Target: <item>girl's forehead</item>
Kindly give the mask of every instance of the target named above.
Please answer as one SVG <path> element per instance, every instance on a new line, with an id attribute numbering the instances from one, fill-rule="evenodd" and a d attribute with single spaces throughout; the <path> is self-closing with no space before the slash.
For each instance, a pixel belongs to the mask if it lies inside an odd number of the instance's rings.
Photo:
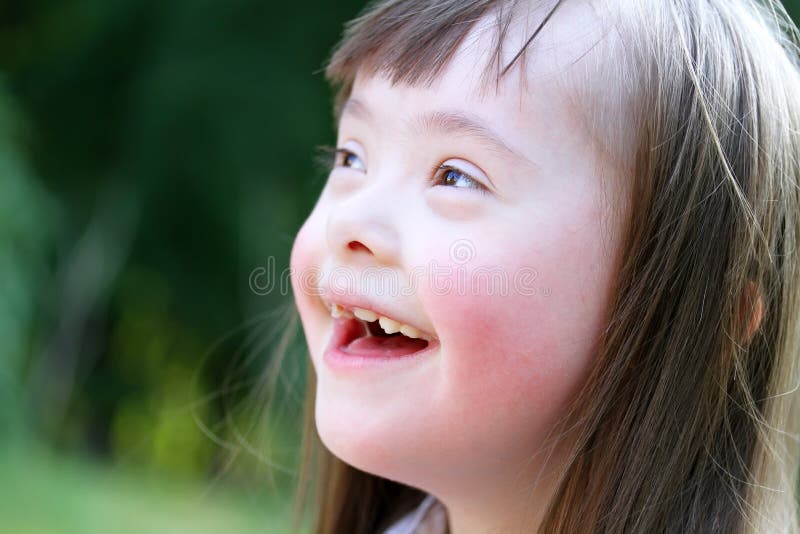
<path id="1" fill-rule="evenodd" d="M 507 27 L 499 25 L 496 14 L 489 13 L 476 22 L 445 65 L 435 76 L 409 85 L 404 82 L 387 83 L 395 74 L 392 69 L 361 68 L 355 76 L 352 92 L 357 93 L 367 89 L 371 92 L 412 93 L 468 105 L 483 105 L 504 100 L 515 103 L 522 110 L 538 99 L 585 102 L 584 93 L 596 94 L 605 90 L 597 86 L 609 77 L 601 75 L 610 59 L 609 47 L 602 44 L 609 39 L 609 33 L 597 11 L 585 3 L 566 2 L 550 17 L 552 6 L 531 2 L 517 4 Z M 527 41 L 535 34 L 534 39 L 526 46 Z M 386 83 L 375 84 L 375 79 Z"/>
<path id="2" fill-rule="evenodd" d="M 501 106 L 515 113 L 523 113 L 533 108 L 566 106 L 574 111 L 586 111 L 587 107 L 604 105 L 595 98 L 614 91 L 606 74 L 610 57 L 608 22 L 586 3 L 566 2 L 550 17 L 551 7 L 543 7 L 541 3 L 523 2 L 518 4 L 507 28 L 499 27 L 496 15 L 487 14 L 475 23 L 454 52 L 451 58 L 435 76 L 410 84 L 402 81 L 392 82 L 393 70 L 370 67 L 358 69 L 353 84 L 350 96 L 366 93 L 387 98 L 404 98 L 405 106 L 413 103 L 438 102 L 452 106 L 475 106 L 492 111 Z M 502 69 L 513 62 L 512 66 L 501 76 Z M 534 38 L 526 47 L 526 42 L 535 34 Z"/>

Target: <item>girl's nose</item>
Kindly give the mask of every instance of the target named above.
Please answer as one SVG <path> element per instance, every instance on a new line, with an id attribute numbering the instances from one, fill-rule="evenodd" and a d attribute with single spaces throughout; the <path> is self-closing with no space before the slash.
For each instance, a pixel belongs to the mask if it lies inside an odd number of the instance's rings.
<path id="1" fill-rule="evenodd" d="M 360 258 L 369 258 L 370 264 L 393 265 L 400 261 L 400 237 L 397 229 L 390 217 L 391 209 L 387 200 L 382 202 L 373 195 L 365 194 L 367 190 L 363 190 L 358 194 L 338 203 L 330 212 L 327 227 L 327 238 L 330 249 L 343 262 L 363 261 Z"/>

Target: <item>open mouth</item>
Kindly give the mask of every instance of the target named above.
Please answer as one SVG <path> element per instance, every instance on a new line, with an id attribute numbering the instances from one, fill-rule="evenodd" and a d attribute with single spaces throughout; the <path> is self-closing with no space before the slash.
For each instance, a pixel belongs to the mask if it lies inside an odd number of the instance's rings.
<path id="1" fill-rule="evenodd" d="M 386 312 L 357 306 L 323 300 L 334 321 L 334 331 L 327 350 L 342 357 L 355 356 L 353 357 L 387 359 L 413 355 L 431 350 L 439 344 L 435 335 L 423 330 L 417 325 L 411 325 L 398 318 L 390 317 Z"/>
<path id="2" fill-rule="evenodd" d="M 354 318 L 339 317 L 335 318 L 333 344 L 340 351 L 353 356 L 390 358 L 410 355 L 427 349 L 434 341 L 409 337 L 400 332 L 387 334 L 380 325 L 378 320 L 370 321 Z"/>

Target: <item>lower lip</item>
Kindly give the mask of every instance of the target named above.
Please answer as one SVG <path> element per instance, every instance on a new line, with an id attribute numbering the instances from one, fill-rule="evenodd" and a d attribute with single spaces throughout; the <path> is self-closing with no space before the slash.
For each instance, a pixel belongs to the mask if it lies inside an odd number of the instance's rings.
<path id="1" fill-rule="evenodd" d="M 342 346 L 346 344 L 348 338 L 351 334 L 349 330 L 352 326 L 346 319 L 335 319 L 332 337 L 324 353 L 324 361 L 332 370 L 340 372 L 355 372 L 361 370 L 381 368 L 395 368 L 413 365 L 419 361 L 425 359 L 437 350 L 439 346 L 439 342 L 435 340 L 428 342 L 428 346 L 416 352 L 395 356 L 365 356 L 352 354 L 342 350 Z"/>

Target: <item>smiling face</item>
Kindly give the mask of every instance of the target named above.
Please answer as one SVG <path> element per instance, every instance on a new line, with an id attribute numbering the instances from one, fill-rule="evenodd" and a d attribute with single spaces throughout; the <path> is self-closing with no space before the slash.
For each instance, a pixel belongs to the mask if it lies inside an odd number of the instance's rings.
<path id="1" fill-rule="evenodd" d="M 316 423 L 321 439 L 336 456 L 359 469 L 430 491 L 446 501 L 482 500 L 479 490 L 500 499 L 518 476 L 524 484 L 535 466 L 528 463 L 585 378 L 607 318 L 621 232 L 621 173 L 605 159 L 564 89 L 572 80 L 565 66 L 592 46 L 591 36 L 575 35 L 573 27 L 589 27 L 569 21 L 551 21 L 541 38 L 548 53 L 528 57 L 527 91 L 512 74 L 503 78 L 496 91 L 483 92 L 479 72 L 491 37 L 480 22 L 432 86 L 393 85 L 383 75 L 357 76 L 339 124 L 336 162 L 317 204 L 296 237 L 291 258 L 293 288 L 317 378 Z M 347 370 L 331 367 L 323 356 L 335 326 L 325 301 L 371 303 L 377 310 L 435 336 L 438 345 L 421 357 L 393 365 Z M 369 273 L 382 272 L 382 286 Z M 326 288 L 325 300 L 316 290 Z"/>

